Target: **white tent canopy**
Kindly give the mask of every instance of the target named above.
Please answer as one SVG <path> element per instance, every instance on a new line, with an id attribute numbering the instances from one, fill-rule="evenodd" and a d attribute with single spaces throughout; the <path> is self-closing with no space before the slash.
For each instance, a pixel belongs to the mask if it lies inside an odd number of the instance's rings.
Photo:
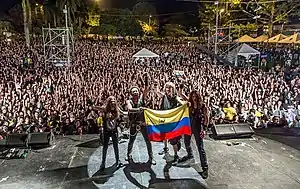
<path id="1" fill-rule="evenodd" d="M 243 44 L 229 52 L 228 54 L 228 58 L 229 57 L 233 58 L 234 61 L 236 66 L 237 66 L 238 56 L 242 56 L 246 58 L 247 59 L 248 59 L 253 55 L 260 55 L 260 52 L 259 51 L 244 43 L 245 44 Z"/>
<path id="2" fill-rule="evenodd" d="M 138 52 L 132 56 L 135 58 L 158 58 L 159 56 L 159 55 L 145 48 L 144 48 Z"/>

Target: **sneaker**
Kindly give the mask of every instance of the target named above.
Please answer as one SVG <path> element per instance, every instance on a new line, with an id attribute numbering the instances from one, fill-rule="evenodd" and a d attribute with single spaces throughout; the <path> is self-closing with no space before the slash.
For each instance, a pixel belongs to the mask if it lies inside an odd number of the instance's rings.
<path id="1" fill-rule="evenodd" d="M 169 149 L 166 147 L 167 148 L 163 148 L 163 150 L 157 154 L 162 155 L 168 153 Z"/>
<path id="2" fill-rule="evenodd" d="M 185 162 L 186 161 L 194 158 L 193 155 L 188 155 L 186 156 L 185 156 L 178 160 L 180 161 L 177 162 Z"/>
<path id="3" fill-rule="evenodd" d="M 207 168 L 203 168 L 203 170 L 201 174 L 201 175 L 203 179 L 207 179 L 208 177 L 208 169 Z"/>

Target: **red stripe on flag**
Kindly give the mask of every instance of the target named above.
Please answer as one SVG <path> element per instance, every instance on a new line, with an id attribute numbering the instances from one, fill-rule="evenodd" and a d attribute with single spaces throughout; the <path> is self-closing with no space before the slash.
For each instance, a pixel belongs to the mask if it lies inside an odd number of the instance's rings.
<path id="1" fill-rule="evenodd" d="M 191 135 L 191 130 L 190 126 L 183 126 L 178 129 L 174 131 L 166 133 L 157 133 L 149 134 L 148 136 L 150 141 L 154 141 L 158 142 L 171 139 L 182 135 Z"/>

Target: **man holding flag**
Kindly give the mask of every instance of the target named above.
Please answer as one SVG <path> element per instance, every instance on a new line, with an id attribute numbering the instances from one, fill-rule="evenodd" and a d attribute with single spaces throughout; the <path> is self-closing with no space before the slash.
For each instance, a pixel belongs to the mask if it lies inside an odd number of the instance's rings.
<path id="1" fill-rule="evenodd" d="M 166 111 L 170 114 L 166 114 L 160 111 L 161 115 L 166 117 L 171 116 L 170 119 L 171 123 L 164 124 L 158 126 L 159 128 L 152 127 L 153 131 L 149 126 L 147 130 L 151 141 L 151 132 L 156 132 L 162 134 L 157 136 L 161 138 L 155 138 L 155 141 L 164 141 L 164 147 L 163 152 L 166 153 L 168 152 L 167 139 L 173 147 L 174 153 L 174 158 L 173 162 L 176 163 L 179 159 L 178 152 L 181 148 L 181 144 L 180 139 L 181 139 L 181 135 L 186 134 L 191 134 L 189 116 L 188 111 L 188 106 L 185 104 L 185 106 L 180 106 L 184 104 L 184 103 L 177 94 L 175 84 L 171 82 L 167 82 L 164 87 L 164 93 L 160 93 L 162 97 L 161 106 L 161 110 L 169 110 L 180 107 L 177 113 L 182 113 L 179 115 Z M 145 113 L 146 123 L 148 126 L 147 121 L 146 112 Z M 184 115 L 186 117 L 179 117 Z M 175 116 L 172 119 L 172 115 Z M 165 133 L 164 131 L 169 131 Z M 186 112 L 185 108 L 187 109 Z"/>

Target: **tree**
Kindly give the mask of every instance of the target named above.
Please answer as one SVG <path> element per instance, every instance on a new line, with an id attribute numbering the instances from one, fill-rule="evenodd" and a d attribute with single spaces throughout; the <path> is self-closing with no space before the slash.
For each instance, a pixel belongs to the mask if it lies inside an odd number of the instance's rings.
<path id="1" fill-rule="evenodd" d="M 248 34 L 246 35 L 250 35 L 257 31 L 258 27 L 257 24 L 253 23 L 249 23 L 249 22 L 246 24 L 237 24 L 233 25 L 233 29 L 234 28 L 231 32 L 232 32 L 232 36 L 235 38 L 240 38 L 238 37 Z"/>
<path id="2" fill-rule="evenodd" d="M 43 6 L 44 16 L 44 21 L 46 25 L 53 23 L 54 27 L 57 27 L 57 18 L 59 14 L 60 11 L 59 10 L 57 6 L 56 5 L 56 0 L 49 0 L 45 1 Z"/>
<path id="3" fill-rule="evenodd" d="M 119 35 L 117 33 L 117 29 L 114 25 L 108 24 L 102 24 L 101 27 L 94 27 L 92 30 L 92 32 L 96 33 L 105 34 L 115 35 Z"/>
<path id="4" fill-rule="evenodd" d="M 111 28 L 115 27 L 116 29 L 116 33 L 117 35 L 126 36 L 135 36 L 140 34 L 141 32 L 141 27 L 137 20 L 135 18 L 131 11 L 127 9 L 109 9 L 111 10 L 106 10 L 101 12 L 100 20 L 100 24 L 101 32 L 107 32 L 108 30 L 104 28 L 108 26 Z M 100 33 L 103 34 L 110 34 L 108 33 Z"/>
<path id="5" fill-rule="evenodd" d="M 86 21 L 89 17 L 90 14 L 87 9 L 87 6 L 81 6 L 83 7 L 79 7 L 78 12 L 76 14 L 76 25 L 79 31 L 79 34 L 83 33 L 82 32 L 82 26 Z M 97 19 L 99 20 L 99 16 Z"/>
<path id="6" fill-rule="evenodd" d="M 7 21 L 0 21 L 0 35 L 2 35 L 4 31 L 5 32 L 11 32 L 13 30 L 13 26 L 12 26 L 11 22 Z"/>
<path id="7" fill-rule="evenodd" d="M 76 13 L 80 7 L 84 7 L 85 5 L 82 0 L 56 0 L 56 5 L 61 12 L 65 7 L 65 5 L 67 6 L 68 10 L 68 12 L 69 22 L 72 23 L 76 20 Z"/>
<path id="8" fill-rule="evenodd" d="M 157 29 L 158 31 L 158 24 L 154 21 L 149 21 L 149 23 L 147 22 L 139 21 L 141 27 L 144 33 L 145 34 L 151 36 L 157 36 L 158 34 Z"/>
<path id="9" fill-rule="evenodd" d="M 99 28 L 95 28 L 95 29 L 92 27 L 99 27 L 100 25 L 100 14 L 101 10 L 100 10 L 98 5 L 94 2 L 86 9 L 88 9 L 88 13 L 85 17 L 85 22 L 88 26 L 88 35 L 92 30 L 92 33 L 97 33 L 101 30 Z"/>
<path id="10" fill-rule="evenodd" d="M 21 4 L 17 4 L 8 11 L 8 17 L 16 31 L 20 32 L 24 31 L 24 16 L 22 6 Z"/>
<path id="11" fill-rule="evenodd" d="M 199 16 L 202 24 L 202 28 L 207 26 L 209 25 L 214 26 L 216 22 L 216 12 L 220 13 L 219 14 L 219 26 L 225 26 L 233 20 L 240 16 L 240 12 L 242 11 L 241 6 L 241 0 L 220 0 L 218 6 L 214 4 L 215 1 L 204 3 L 204 9 L 199 11 Z"/>
<path id="12" fill-rule="evenodd" d="M 28 6 L 31 6 L 27 4 L 29 2 L 26 0 L 22 0 L 23 17 L 24 23 L 24 30 L 25 34 L 26 46 L 29 47 L 30 47 L 30 38 L 29 29 L 28 14 Z"/>
<path id="13" fill-rule="evenodd" d="M 133 13 L 138 20 L 143 22 L 148 23 L 151 21 L 157 21 L 157 17 L 156 15 L 157 13 L 155 7 L 151 4 L 147 2 L 142 1 L 138 3 L 133 7 Z"/>
<path id="14" fill-rule="evenodd" d="M 190 35 L 186 32 L 184 30 L 182 26 L 177 24 L 166 24 L 163 28 L 162 36 L 163 34 L 163 36 L 176 37 L 188 36 Z"/>
<path id="15" fill-rule="evenodd" d="M 133 8 L 133 13 L 135 17 L 139 22 L 144 33 L 144 34 L 153 36 L 157 36 L 159 34 L 157 33 L 158 27 L 158 21 L 156 9 L 151 3 L 145 2 L 142 0 L 140 2 L 136 4 Z"/>
<path id="16" fill-rule="evenodd" d="M 281 1 L 274 1 L 270 2 L 269 0 L 259 0 L 258 4 L 251 4 L 249 7 L 249 12 L 257 15 L 258 17 L 258 21 L 262 22 L 264 24 L 268 25 L 268 35 L 271 36 L 273 35 L 273 28 L 274 24 L 281 24 L 288 21 L 289 16 L 299 16 L 300 14 L 300 10 L 299 12 L 300 5 L 299 0 L 295 0 Z"/>
<path id="17" fill-rule="evenodd" d="M 26 0 L 27 9 L 28 13 L 28 24 L 29 32 L 30 34 L 30 29 L 32 26 L 32 17 L 31 4 L 30 0 Z"/>

